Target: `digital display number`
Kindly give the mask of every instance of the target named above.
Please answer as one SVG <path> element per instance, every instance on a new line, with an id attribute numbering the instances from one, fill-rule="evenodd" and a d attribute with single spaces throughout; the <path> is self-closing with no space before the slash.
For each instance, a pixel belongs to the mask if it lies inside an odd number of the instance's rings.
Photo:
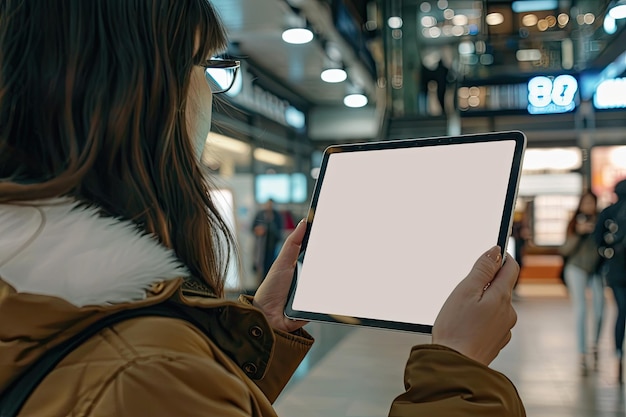
<path id="1" fill-rule="evenodd" d="M 573 110 L 576 105 L 575 99 L 578 88 L 578 82 L 572 75 L 560 75 L 552 79 L 545 76 L 538 76 L 529 80 L 528 85 L 528 113 L 535 114 L 564 113 Z"/>

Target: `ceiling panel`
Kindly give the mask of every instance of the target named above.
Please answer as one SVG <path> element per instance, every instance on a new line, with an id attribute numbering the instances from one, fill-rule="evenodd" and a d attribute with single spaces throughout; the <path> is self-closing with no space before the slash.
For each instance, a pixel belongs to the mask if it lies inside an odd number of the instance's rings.
<path id="1" fill-rule="evenodd" d="M 230 40 L 237 44 L 238 54 L 249 61 L 252 66 L 257 67 L 296 94 L 314 105 L 340 104 L 346 92 L 346 83 L 330 84 L 324 82 L 319 78 L 325 63 L 325 55 L 319 41 L 315 40 L 305 45 L 291 45 L 283 42 L 281 37 L 289 19 L 294 13 L 283 0 L 212 0 L 228 30 Z"/>

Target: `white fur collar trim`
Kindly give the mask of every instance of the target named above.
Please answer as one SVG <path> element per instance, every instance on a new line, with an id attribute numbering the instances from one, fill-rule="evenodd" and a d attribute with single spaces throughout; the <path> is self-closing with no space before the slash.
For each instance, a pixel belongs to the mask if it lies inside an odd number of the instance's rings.
<path id="1" fill-rule="evenodd" d="M 143 299 L 149 286 L 156 282 L 187 275 L 187 271 L 176 258 L 174 252 L 162 246 L 153 237 L 140 233 L 131 222 L 102 217 L 92 208 L 78 208 L 76 202 L 68 199 L 57 199 L 31 205 L 0 204 L 0 277 L 10 284 L 19 292 L 56 296 L 64 299 L 79 307 L 87 305 L 106 305 Z"/>

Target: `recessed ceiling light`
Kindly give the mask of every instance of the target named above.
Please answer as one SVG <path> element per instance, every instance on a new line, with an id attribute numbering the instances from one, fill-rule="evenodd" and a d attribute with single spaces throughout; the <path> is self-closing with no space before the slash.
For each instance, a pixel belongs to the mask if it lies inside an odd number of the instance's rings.
<path id="1" fill-rule="evenodd" d="M 393 16 L 389 18 L 387 22 L 389 27 L 392 29 L 398 29 L 402 27 L 403 25 L 403 21 L 401 17 L 395 16 Z"/>
<path id="2" fill-rule="evenodd" d="M 313 40 L 314 36 L 312 32 L 305 28 L 292 28 L 284 31 L 282 35 L 282 39 L 287 43 L 294 44 L 305 44 Z"/>
<path id="3" fill-rule="evenodd" d="M 621 19 L 626 18 L 626 5 L 623 1 L 619 1 L 614 7 L 610 9 L 608 14 L 614 19 Z"/>
<path id="4" fill-rule="evenodd" d="M 328 83 L 338 83 L 347 80 L 347 75 L 346 71 L 340 68 L 331 68 L 324 70 L 321 74 L 321 79 Z"/>
<path id="5" fill-rule="evenodd" d="M 521 49 L 523 50 L 518 50 L 516 53 L 516 57 L 518 61 L 537 61 L 541 59 L 541 51 L 537 49 Z"/>
<path id="6" fill-rule="evenodd" d="M 609 15 L 607 15 L 604 20 L 603 25 L 604 30 L 607 34 L 611 35 L 617 32 L 617 27 L 615 19 Z"/>
<path id="7" fill-rule="evenodd" d="M 344 99 L 344 103 L 347 107 L 356 108 L 364 107 L 368 102 L 368 100 L 366 96 L 362 94 L 352 94 L 346 95 Z"/>

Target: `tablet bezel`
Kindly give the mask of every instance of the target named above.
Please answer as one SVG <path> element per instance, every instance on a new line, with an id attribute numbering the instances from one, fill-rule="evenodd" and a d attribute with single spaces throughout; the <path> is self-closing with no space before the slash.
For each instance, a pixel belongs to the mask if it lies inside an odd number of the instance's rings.
<path id="1" fill-rule="evenodd" d="M 296 291 L 299 269 L 305 254 L 326 169 L 330 156 L 335 153 L 408 148 L 474 143 L 504 141 L 514 141 L 515 145 L 500 228 L 497 243 L 502 248 L 504 261 L 509 236 L 511 232 L 515 204 L 521 173 L 522 162 L 527 140 L 525 135 L 519 131 L 500 132 L 415 139 L 392 140 L 352 144 L 333 145 L 326 148 L 323 155 L 318 178 L 315 185 L 306 221 L 306 230 L 284 311 L 286 317 L 293 319 L 340 324 L 355 325 L 430 334 L 432 333 L 432 325 L 392 321 L 357 317 L 333 315 L 321 313 L 295 310 L 292 307 Z"/>

